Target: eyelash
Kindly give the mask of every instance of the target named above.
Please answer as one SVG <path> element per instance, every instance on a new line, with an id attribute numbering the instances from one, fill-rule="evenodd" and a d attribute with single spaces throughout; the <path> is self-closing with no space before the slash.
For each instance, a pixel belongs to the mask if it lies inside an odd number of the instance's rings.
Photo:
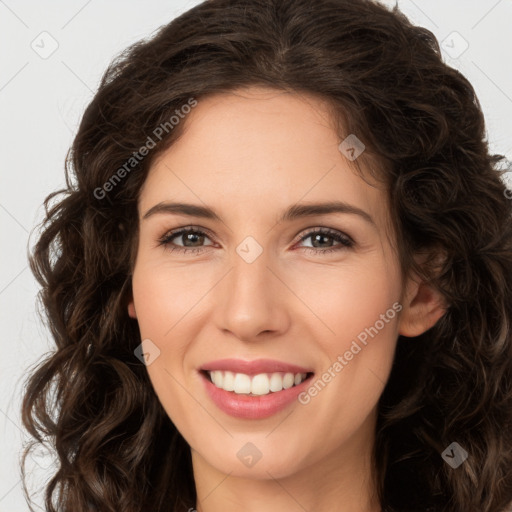
<path id="1" fill-rule="evenodd" d="M 299 239 L 299 243 L 314 235 L 320 234 L 331 238 L 341 244 L 330 248 L 325 249 L 310 247 L 302 247 L 305 249 L 316 254 L 320 253 L 324 254 L 336 251 L 350 249 L 355 245 L 353 240 L 348 236 L 338 231 L 327 228 L 316 228 L 308 232 Z M 171 239 L 187 234 L 195 234 L 204 235 L 209 238 L 208 234 L 202 230 L 189 225 L 189 227 L 183 228 L 166 233 L 165 235 L 158 239 L 158 246 L 162 246 L 171 252 L 194 253 L 200 253 L 204 251 L 204 247 L 189 248 L 176 245 L 171 243 Z"/>

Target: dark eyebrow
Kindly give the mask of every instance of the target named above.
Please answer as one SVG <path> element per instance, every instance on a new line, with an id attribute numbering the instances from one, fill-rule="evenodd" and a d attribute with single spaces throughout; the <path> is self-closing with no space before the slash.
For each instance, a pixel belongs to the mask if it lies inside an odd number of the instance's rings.
<path id="1" fill-rule="evenodd" d="M 366 221 L 375 226 L 375 222 L 367 212 L 357 207 L 341 201 L 335 201 L 334 202 L 307 204 L 295 204 L 288 208 L 284 213 L 279 222 L 290 221 L 298 218 L 335 213 L 355 214 L 361 217 Z M 222 222 L 221 218 L 213 209 L 203 206 L 185 203 L 181 203 L 161 202 L 152 207 L 144 214 L 143 219 L 146 219 L 151 216 L 158 213 L 163 213 L 178 214 L 220 221 Z"/>

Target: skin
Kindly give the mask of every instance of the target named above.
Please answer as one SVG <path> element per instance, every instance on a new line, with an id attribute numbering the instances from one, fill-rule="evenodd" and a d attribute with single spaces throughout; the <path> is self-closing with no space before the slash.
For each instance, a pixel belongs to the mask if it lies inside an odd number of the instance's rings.
<path id="1" fill-rule="evenodd" d="M 389 376 L 398 335 L 416 336 L 431 327 L 444 313 L 441 297 L 414 275 L 402 282 L 393 240 L 385 191 L 358 177 L 352 164 L 338 148 L 341 140 L 334 130 L 325 103 L 318 98 L 258 87 L 203 98 L 187 117 L 184 135 L 154 162 L 139 197 L 139 242 L 133 277 L 133 298 L 128 307 L 130 316 L 138 319 L 142 339 L 150 339 L 161 352 L 147 367 L 151 382 L 166 412 L 191 447 L 194 475 L 198 497 L 196 507 L 199 512 L 261 511 L 380 512 L 372 476 L 371 450 L 374 442 L 378 400 Z M 306 406 L 296 402 L 268 419 L 251 420 L 234 418 L 219 410 L 207 395 L 197 369 L 206 362 L 227 357 L 246 359 L 271 358 L 313 368 L 317 379 L 347 350 L 360 332 L 373 325 L 398 301 L 403 307 L 342 369 Z M 354 213 L 333 213 L 277 222 L 284 210 L 295 203 L 322 203 L 336 200 L 346 202 L 370 214 L 373 223 Z M 160 212 L 143 218 L 148 209 L 165 201 L 183 202 L 212 207 L 223 221 Z M 157 241 L 171 230 L 189 226 L 208 232 L 197 243 L 179 235 L 171 240 L 178 247 L 200 248 L 200 253 L 171 252 L 172 243 L 162 247 Z M 351 237 L 355 244 L 349 249 L 327 235 L 315 243 L 314 235 L 301 240 L 313 228 L 329 228 Z M 235 249 L 250 235 L 264 251 L 250 264 Z M 252 468 L 241 463 L 236 453 L 249 441 L 263 454 Z"/>

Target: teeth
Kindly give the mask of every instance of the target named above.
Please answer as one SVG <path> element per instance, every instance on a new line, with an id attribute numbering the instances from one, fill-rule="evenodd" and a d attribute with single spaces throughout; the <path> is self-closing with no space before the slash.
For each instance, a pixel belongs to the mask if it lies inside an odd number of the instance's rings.
<path id="1" fill-rule="evenodd" d="M 291 388 L 294 384 L 294 374 L 290 373 L 286 373 L 284 376 L 283 381 L 283 388 L 286 389 Z"/>
<path id="2" fill-rule="evenodd" d="M 308 374 L 300 373 L 295 374 L 278 372 L 270 374 L 262 373 L 252 377 L 242 373 L 235 373 L 228 371 L 223 371 L 217 370 L 215 371 L 209 371 L 208 373 L 214 385 L 218 388 L 228 391 L 233 391 L 238 394 L 266 395 L 272 392 L 278 392 L 284 389 L 288 389 L 303 382 Z"/>
<path id="3" fill-rule="evenodd" d="M 251 387 L 251 392 L 256 395 L 265 395 L 269 393 L 270 389 L 270 382 L 268 376 L 265 374 L 258 374 L 252 378 Z"/>
<path id="4" fill-rule="evenodd" d="M 217 385 L 217 387 L 222 388 L 228 391 L 233 391 L 234 389 L 234 375 L 233 373 L 228 371 L 223 373 L 224 372 L 219 371 L 215 372 L 220 375 L 219 380 L 222 381 L 215 385 Z M 223 376 L 223 381 L 222 378 L 222 374 Z"/>
<path id="5" fill-rule="evenodd" d="M 251 393 L 251 379 L 248 375 L 237 373 L 234 380 L 234 392 L 238 394 L 246 394 Z"/>

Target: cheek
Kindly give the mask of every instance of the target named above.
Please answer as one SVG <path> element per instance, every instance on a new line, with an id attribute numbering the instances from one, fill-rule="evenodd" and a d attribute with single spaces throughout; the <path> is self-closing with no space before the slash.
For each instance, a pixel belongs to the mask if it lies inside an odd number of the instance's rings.
<path id="1" fill-rule="evenodd" d="M 322 352 L 322 371 L 316 389 L 323 390 L 325 383 L 326 391 L 318 392 L 324 396 L 325 403 L 339 403 L 341 413 L 333 407 L 331 421 L 343 429 L 348 414 L 359 421 L 375 406 L 391 371 L 398 333 L 398 319 L 401 308 L 400 300 L 400 276 L 397 268 L 386 267 L 381 257 L 367 260 L 367 265 L 343 269 L 336 275 L 336 279 L 327 279 L 317 280 L 318 287 L 310 287 L 311 304 L 315 303 L 323 324 L 328 328 L 323 329 L 325 335 L 321 336 L 316 335 L 317 346 Z M 312 400 L 317 392 L 312 388 Z M 309 399 L 306 395 L 304 401 Z"/>
<path id="2" fill-rule="evenodd" d="M 402 306 L 399 302 L 400 289 L 386 279 L 375 278 L 367 281 L 352 294 L 350 303 L 340 315 L 337 327 L 340 333 L 336 356 L 342 355 L 342 362 L 347 379 L 352 376 L 350 385 L 360 389 L 371 388 L 375 387 L 376 391 L 381 388 L 387 380 L 391 368 L 398 335 L 398 319 Z"/>
<path id="3" fill-rule="evenodd" d="M 133 295 L 141 339 L 149 339 L 158 347 L 159 355 L 146 369 L 157 393 L 166 409 L 171 410 L 171 406 L 179 408 L 179 397 L 182 390 L 178 382 L 182 383 L 187 373 L 186 369 L 191 341 L 197 338 L 201 327 L 198 317 L 202 310 L 203 305 L 202 301 L 212 285 L 205 275 L 201 276 L 184 266 L 171 268 L 164 262 L 147 257 L 144 262 L 142 257 L 134 271 L 132 283 Z M 185 394 L 182 398 L 187 402 Z"/>
<path id="4" fill-rule="evenodd" d="M 334 271 L 308 272 L 308 279 L 302 277 L 298 295 L 307 298 L 306 303 L 314 314 L 309 315 L 318 326 L 318 319 L 323 325 L 322 330 L 325 334 L 321 339 L 328 353 L 334 358 L 341 350 L 348 350 L 352 340 L 358 338 L 364 342 L 365 335 L 369 337 L 368 330 L 376 336 L 375 327 L 379 333 L 379 338 L 393 337 L 397 321 L 399 306 L 392 307 L 399 300 L 401 291 L 399 274 L 396 268 L 385 268 L 380 257 L 369 258 L 365 265 L 342 266 Z"/>
<path id="5" fill-rule="evenodd" d="M 172 336 L 173 332 L 179 324 L 180 320 L 186 317 L 207 289 L 207 285 L 186 267 L 169 269 L 165 264 L 149 260 L 135 268 L 132 285 L 135 306 L 138 321 L 142 336 L 151 337 L 162 340 L 166 340 Z"/>
<path id="6" fill-rule="evenodd" d="M 155 392 L 168 415 L 180 431 L 186 431 L 193 427 L 187 423 L 191 407 L 190 396 L 180 384 L 186 381 L 183 369 L 188 347 L 187 340 L 191 338 L 191 324 L 189 315 L 193 313 L 193 306 L 197 301 L 196 294 L 197 283 L 188 272 L 167 270 L 161 265 L 147 261 L 135 268 L 132 283 L 133 295 L 141 339 L 150 339 L 159 350 L 159 354 L 146 368 Z"/>

